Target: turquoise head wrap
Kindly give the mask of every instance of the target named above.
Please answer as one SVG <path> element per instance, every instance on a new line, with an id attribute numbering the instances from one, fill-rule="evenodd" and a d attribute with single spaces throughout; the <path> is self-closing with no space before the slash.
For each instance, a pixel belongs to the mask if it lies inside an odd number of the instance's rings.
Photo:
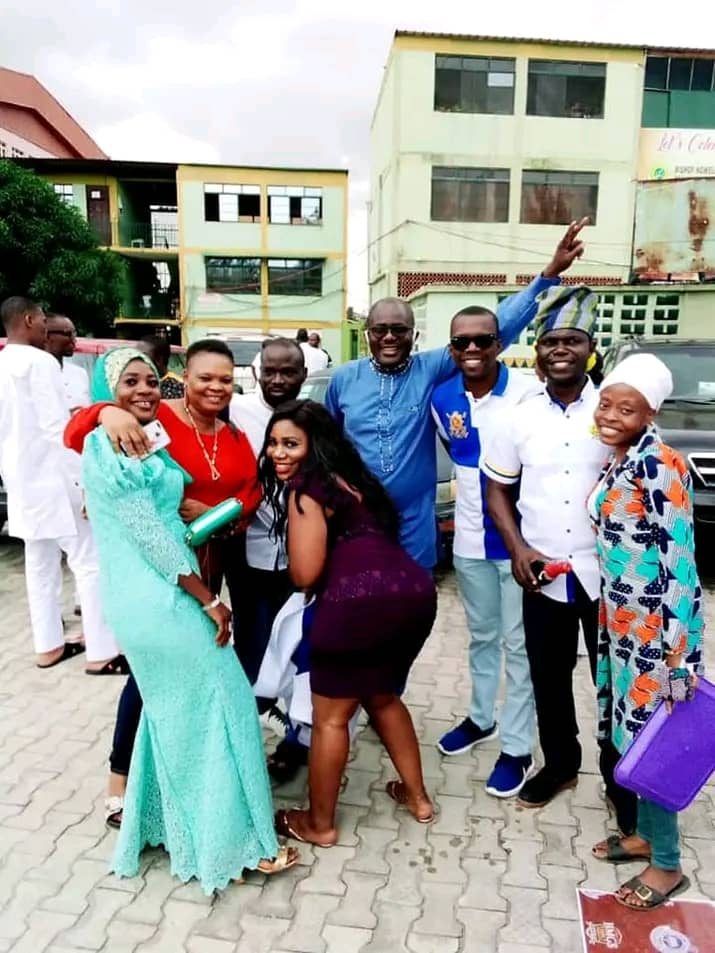
<path id="1" fill-rule="evenodd" d="M 123 372 L 129 363 L 135 360 L 141 360 L 151 368 L 159 380 L 159 374 L 154 364 L 148 356 L 137 348 L 132 346 L 121 346 L 107 351 L 96 362 L 91 385 L 91 397 L 93 402 L 111 402 L 115 400 L 117 386 Z"/>

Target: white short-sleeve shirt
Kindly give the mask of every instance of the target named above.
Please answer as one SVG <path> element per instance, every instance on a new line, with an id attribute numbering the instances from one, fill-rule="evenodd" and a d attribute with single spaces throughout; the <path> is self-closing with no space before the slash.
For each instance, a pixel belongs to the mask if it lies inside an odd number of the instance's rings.
<path id="1" fill-rule="evenodd" d="M 593 419 L 598 400 L 598 391 L 588 379 L 580 396 L 574 403 L 563 405 L 553 399 L 546 390 L 528 399 L 513 409 L 491 441 L 482 463 L 482 469 L 489 478 L 504 484 L 520 483 L 518 507 L 522 520 L 521 533 L 527 543 L 550 558 L 569 560 L 580 583 L 593 600 L 599 596 L 600 580 L 595 538 L 585 504 L 609 453 L 596 434 Z M 567 579 L 561 575 L 542 591 L 546 596 L 562 602 L 568 601 Z"/>

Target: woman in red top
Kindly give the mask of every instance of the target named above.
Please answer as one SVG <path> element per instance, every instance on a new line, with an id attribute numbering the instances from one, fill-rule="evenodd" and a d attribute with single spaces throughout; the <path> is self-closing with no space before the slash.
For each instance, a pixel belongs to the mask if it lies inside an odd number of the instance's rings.
<path id="1" fill-rule="evenodd" d="M 241 519 L 231 527 L 196 549 L 203 581 L 217 595 L 225 578 L 233 611 L 235 642 L 241 638 L 240 618 L 245 580 L 245 530 L 261 500 L 255 456 L 244 433 L 220 419 L 219 415 L 228 407 L 233 391 L 233 356 L 226 344 L 215 338 L 193 343 L 187 350 L 184 398 L 161 401 L 157 417 L 172 440 L 166 450 L 192 477 L 180 508 L 181 517 L 188 523 L 212 507 L 233 496 L 243 503 Z M 65 431 L 65 444 L 81 454 L 85 437 L 101 422 L 117 451 L 122 447 L 129 453 L 140 455 L 149 450 L 147 438 L 134 416 L 110 403 L 96 403 L 75 413 Z M 119 826 L 130 758 L 141 709 L 141 698 L 131 675 L 120 697 L 110 764 L 111 772 L 106 814 L 110 826 Z"/>

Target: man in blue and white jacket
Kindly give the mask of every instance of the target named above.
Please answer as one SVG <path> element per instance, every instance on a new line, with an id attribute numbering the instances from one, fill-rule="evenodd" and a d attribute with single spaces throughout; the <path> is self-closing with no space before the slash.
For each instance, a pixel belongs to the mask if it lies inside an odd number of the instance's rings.
<path id="1" fill-rule="evenodd" d="M 457 755 L 496 736 L 498 730 L 495 715 L 503 651 L 505 655 L 507 694 L 500 716 L 501 753 L 485 787 L 488 793 L 497 797 L 515 796 L 532 772 L 532 751 L 535 729 L 534 701 L 522 619 L 522 592 L 512 575 L 510 556 L 488 512 L 486 501 L 486 479 L 480 471 L 480 460 L 491 435 L 499 428 L 509 410 L 542 388 L 536 378 L 508 368 L 497 359 L 502 348 L 496 314 L 482 307 L 468 307 L 455 315 L 450 326 L 450 353 L 460 372 L 435 389 L 432 400 L 432 411 L 439 433 L 455 465 L 457 480 L 454 552 L 454 562 L 460 594 L 465 608 L 470 636 L 469 656 L 473 698 L 467 718 L 443 736 L 437 746 L 444 755 Z"/>

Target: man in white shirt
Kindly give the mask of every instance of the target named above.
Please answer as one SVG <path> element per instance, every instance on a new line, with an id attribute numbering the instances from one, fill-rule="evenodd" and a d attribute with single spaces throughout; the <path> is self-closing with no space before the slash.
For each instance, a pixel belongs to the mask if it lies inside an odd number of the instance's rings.
<path id="1" fill-rule="evenodd" d="M 0 306 L 0 315 L 9 342 L 0 354 L 0 470 L 8 494 L 8 531 L 25 541 L 26 582 L 37 665 L 42 668 L 51 667 L 84 651 L 81 643 L 64 642 L 61 608 L 61 556 L 64 551 L 77 581 L 84 621 L 88 672 L 114 674 L 119 653 L 114 639 L 101 616 L 98 566 L 90 529 L 82 514 L 82 500 L 74 462 L 63 444 L 63 431 L 69 416 L 60 370 L 57 362 L 46 351 L 46 316 L 36 303 L 21 297 L 11 297 Z"/>
<path id="2" fill-rule="evenodd" d="M 59 361 L 67 405 L 70 415 L 74 414 L 78 409 L 90 405 L 90 391 L 89 378 L 85 369 L 64 359 L 73 357 L 76 346 L 76 328 L 71 320 L 63 315 L 47 312 L 46 317 L 47 337 L 46 350 Z M 78 590 L 75 586 L 74 614 L 80 617 L 81 611 Z M 76 475 L 79 482 L 81 469 L 79 456 L 75 454 Z"/>
<path id="3" fill-rule="evenodd" d="M 327 354 L 321 347 L 312 346 L 309 342 L 309 337 L 307 329 L 302 328 L 297 332 L 296 339 L 303 352 L 306 370 L 308 374 L 328 368 L 329 358 Z"/>
<path id="4" fill-rule="evenodd" d="M 76 345 L 76 330 L 72 321 L 66 316 L 47 312 L 46 316 L 47 338 L 46 349 L 59 362 L 69 413 L 72 414 L 81 407 L 88 406 L 90 402 L 89 383 L 89 378 L 85 369 L 64 359 L 74 356 Z"/>
<path id="5" fill-rule="evenodd" d="M 245 590 L 252 595 L 251 605 L 243 607 L 246 637 L 236 647 L 239 659 L 250 682 L 255 684 L 270 636 L 273 620 L 293 590 L 288 573 L 285 540 L 272 538 L 273 510 L 269 503 L 263 501 L 246 535 L 246 551 L 249 576 Z M 296 399 L 307 375 L 302 351 L 297 342 L 283 338 L 271 338 L 264 341 L 261 350 L 256 389 L 248 394 L 233 396 L 229 411 L 230 421 L 245 433 L 258 460 L 264 444 L 267 426 L 276 407 L 286 401 Z M 287 779 L 291 769 L 305 763 L 305 749 L 301 744 L 296 747 L 290 738 L 280 744 L 268 767 L 277 780 Z M 263 721 L 273 728 L 270 719 L 276 716 L 269 699 L 257 699 Z M 275 766 L 280 762 L 287 767 L 282 774 Z"/>
<path id="6" fill-rule="evenodd" d="M 572 679 L 577 660 L 579 624 L 583 630 L 594 682 L 595 676 L 600 576 L 595 541 L 585 502 L 609 453 L 595 433 L 593 416 L 598 400 L 597 391 L 585 371 L 593 350 L 597 313 L 597 296 L 585 286 L 550 288 L 541 298 L 535 319 L 537 359 L 546 379 L 545 390 L 516 407 L 491 441 L 481 468 L 488 478 L 487 496 L 489 511 L 511 555 L 513 575 L 522 587 L 525 636 L 534 691 L 540 740 L 545 766 L 523 786 L 518 802 L 527 807 L 542 807 L 560 791 L 575 786 L 581 761 Z M 539 589 L 537 564 L 553 560 L 569 561 L 573 570 Z M 607 785 L 629 802 L 628 792 L 613 786 L 612 769 L 606 768 L 602 751 L 601 766 Z M 519 528 L 513 500 L 513 487 L 520 480 L 518 510 L 522 520 Z"/>
<path id="7" fill-rule="evenodd" d="M 467 717 L 439 740 L 438 749 L 445 755 L 459 755 L 500 733 L 501 753 L 486 783 L 487 794 L 504 798 L 516 795 L 533 771 L 532 753 L 535 723 L 534 701 L 522 621 L 522 600 L 520 588 L 512 576 L 508 552 L 487 510 L 485 490 L 486 480 L 479 473 L 480 460 L 511 409 L 542 388 L 537 380 L 509 369 L 497 359 L 501 349 L 497 315 L 481 307 L 467 307 L 455 315 L 450 325 L 450 354 L 460 372 L 436 387 L 432 396 L 432 411 L 439 434 L 456 468 L 457 492 L 455 515 L 454 565 L 470 633 L 469 661 L 473 695 Z M 505 660 L 507 691 L 498 729 L 495 714 L 503 656 Z"/>

